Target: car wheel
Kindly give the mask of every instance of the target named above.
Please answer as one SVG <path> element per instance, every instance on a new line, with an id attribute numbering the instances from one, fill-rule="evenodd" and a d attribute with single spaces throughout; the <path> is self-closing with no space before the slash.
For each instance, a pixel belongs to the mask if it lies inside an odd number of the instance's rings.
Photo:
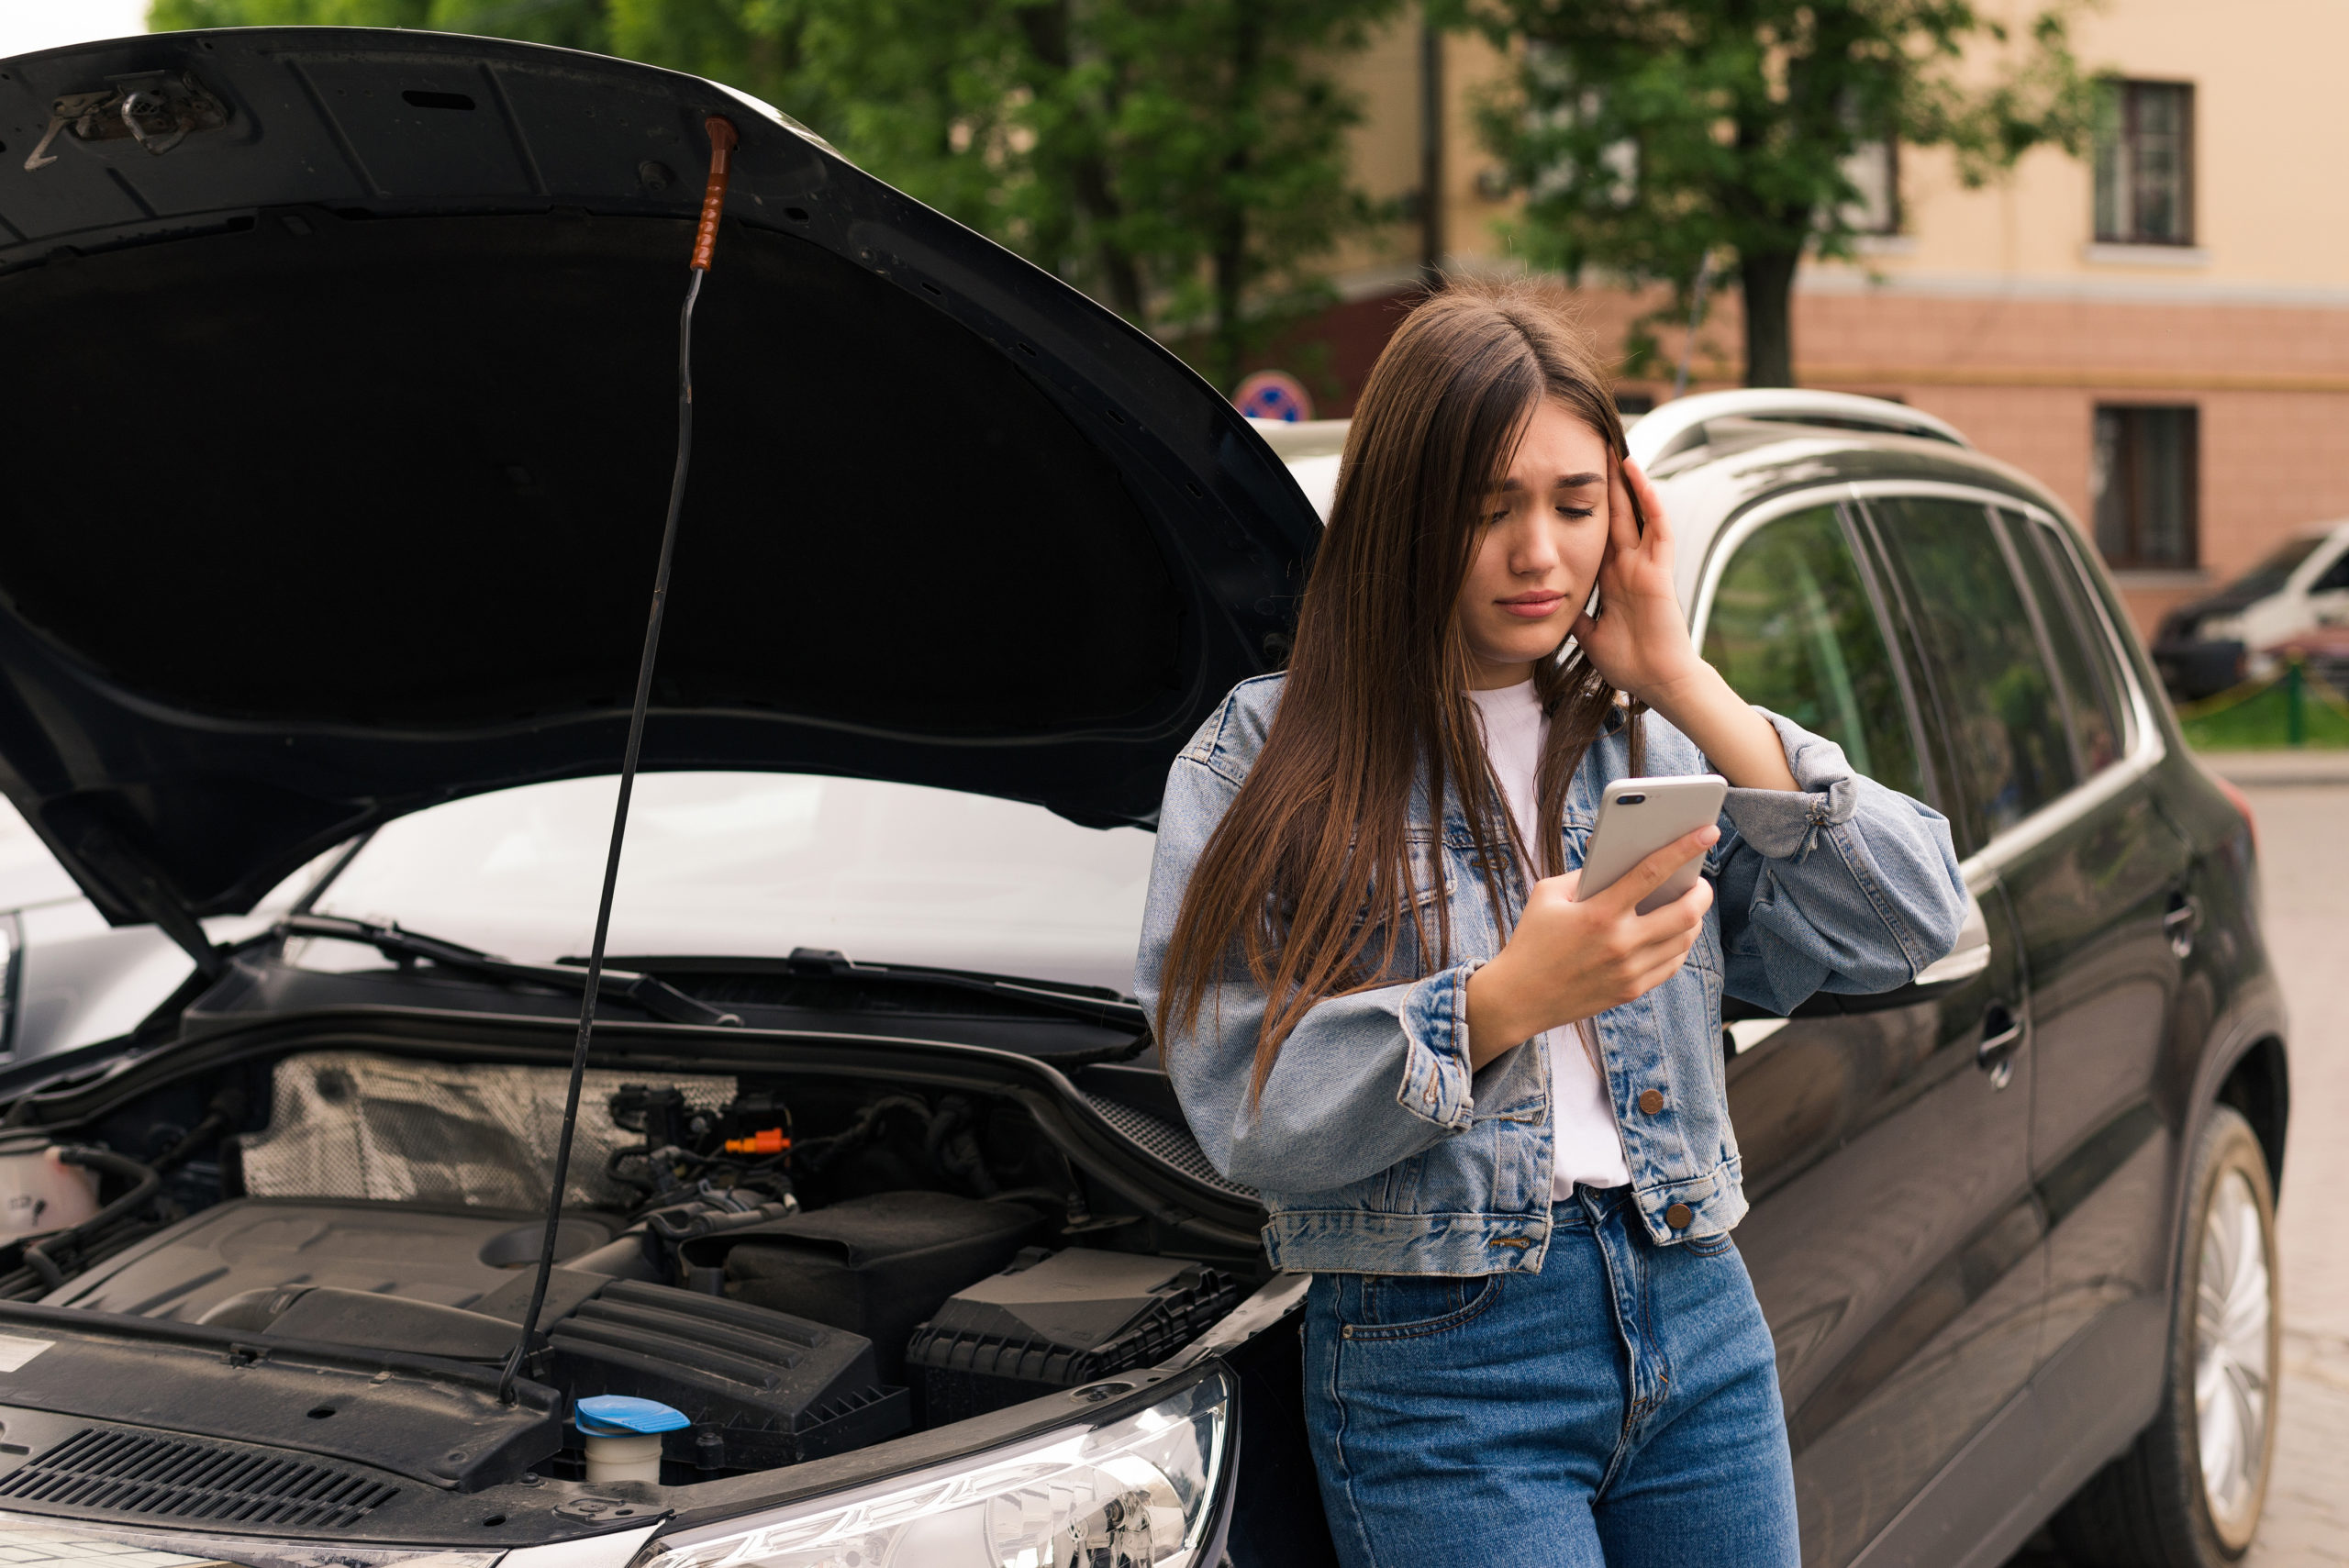
<path id="1" fill-rule="evenodd" d="M 2196 1148 L 2164 1395 L 2159 1414 L 2127 1453 L 2102 1471 L 2050 1523 L 2064 1556 L 2082 1568 L 2212 1568 L 2239 1560 L 2249 1546 L 2262 1514 L 2276 1442 L 2276 1379 L 2281 1357 L 2274 1197 L 2264 1151 L 2245 1120 L 2229 1106 L 2213 1109 Z"/>

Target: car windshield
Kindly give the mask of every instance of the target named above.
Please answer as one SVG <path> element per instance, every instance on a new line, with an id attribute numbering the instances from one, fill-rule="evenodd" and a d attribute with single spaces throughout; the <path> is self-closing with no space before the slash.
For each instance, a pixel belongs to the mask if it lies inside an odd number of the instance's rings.
<path id="1" fill-rule="evenodd" d="M 2294 571 L 2325 542 L 2323 535 L 2292 539 L 2279 547 L 2253 569 L 2228 585 L 2224 592 L 2232 596 L 2258 597 L 2277 592 L 2284 587 Z"/>
<path id="2" fill-rule="evenodd" d="M 1154 838 L 1141 828 L 1088 829 L 1033 805 L 906 784 L 797 774 L 674 773 L 640 775 L 636 787 L 607 950 L 614 956 L 783 957 L 800 947 L 837 950 L 860 962 L 939 966 L 1131 990 L 1133 963 Z M 551 962 L 588 952 L 618 782 L 606 776 L 518 787 L 432 807 L 385 825 L 316 901 L 316 912 L 400 925 L 524 962 Z M 381 962 L 367 948 L 319 942 L 299 962 L 340 968 Z"/>

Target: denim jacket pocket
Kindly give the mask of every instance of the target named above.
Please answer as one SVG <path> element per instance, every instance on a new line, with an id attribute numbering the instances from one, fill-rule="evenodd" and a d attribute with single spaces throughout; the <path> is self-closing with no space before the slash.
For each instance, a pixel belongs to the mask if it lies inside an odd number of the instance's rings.
<path id="1" fill-rule="evenodd" d="M 1356 913 L 1356 928 L 1367 939 L 1364 957 L 1375 967 L 1385 955 L 1390 930 L 1395 943 L 1393 962 L 1385 966 L 1388 973 L 1408 976 L 1425 973 L 1435 966 L 1435 948 L 1442 941 L 1443 916 L 1456 888 L 1450 857 L 1440 839 L 1431 833 L 1416 833 L 1406 840 L 1406 855 L 1412 885 L 1409 894 L 1374 895 L 1374 903 Z"/>

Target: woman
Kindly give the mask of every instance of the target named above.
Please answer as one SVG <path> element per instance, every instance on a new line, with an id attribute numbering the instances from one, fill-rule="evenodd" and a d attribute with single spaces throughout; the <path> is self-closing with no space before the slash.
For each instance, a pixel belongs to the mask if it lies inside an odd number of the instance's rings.
<path id="1" fill-rule="evenodd" d="M 1353 424 L 1328 530 L 1303 601 L 1289 673 L 1242 683 L 1177 759 L 1165 795 L 1138 974 L 1189 1124 L 1219 1170 L 1262 1191 L 1274 1265 L 1313 1273 L 1305 1322 L 1308 1418 L 1333 1537 L 1347 1564 L 1796 1564 L 1793 1484 L 1769 1335 L 1729 1232 L 1745 1211 L 1720 1047 L 1723 989 L 1781 1012 L 1818 989 L 1874 993 L 1905 983 L 1954 944 L 1965 897 L 1942 817 L 1853 773 L 1836 745 L 1742 703 L 1692 647 L 1673 583 L 1673 536 L 1651 487 L 1625 458 L 1620 421 L 1557 295 L 1523 284 L 1451 285 L 1407 317 L 1372 373 Z M 1723 816 L 1586 902 L 1573 894 L 1602 786 L 1617 777 L 1715 771 L 1732 784 Z M 1632 906 L 1696 855 L 1706 873 L 1684 897 L 1643 917 Z"/>

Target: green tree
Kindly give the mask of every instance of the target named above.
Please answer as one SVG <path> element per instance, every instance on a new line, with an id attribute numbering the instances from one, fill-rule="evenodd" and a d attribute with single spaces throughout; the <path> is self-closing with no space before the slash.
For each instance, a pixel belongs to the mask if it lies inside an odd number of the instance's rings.
<path id="1" fill-rule="evenodd" d="M 1747 384 L 1792 384 L 1791 288 L 1802 256 L 1850 257 L 1860 194 L 1849 173 L 1854 155 L 1885 142 L 1950 149 L 1962 180 L 1976 186 L 2009 170 L 2026 150 L 2051 142 L 2078 154 L 2090 135 L 2095 94 L 2069 48 L 2066 0 L 2015 32 L 1959 0 L 1438 0 L 1452 23 L 1477 28 L 1517 54 L 1518 71 L 1483 113 L 1484 138 L 1527 197 L 1520 235 L 1532 261 L 1574 273 L 1595 267 L 1631 282 L 1672 284 L 1675 302 L 1642 323 L 1632 342 L 1634 360 L 1653 354 L 1656 321 L 1686 314 L 1708 266 L 1732 268 L 1742 290 Z"/>
<path id="2" fill-rule="evenodd" d="M 1317 266 L 1373 209 L 1351 180 L 1346 133 L 1360 113 L 1331 72 L 1401 0 L 153 0 L 155 28 L 309 21 L 447 28 L 590 47 L 722 80 L 774 102 L 822 133 L 863 167 L 1073 282 L 1139 325 L 1186 344 L 1205 373 L 1228 389 L 1269 338 L 1332 296 Z"/>
<path id="3" fill-rule="evenodd" d="M 235 26 L 322 25 L 416 28 L 505 37 L 591 50 L 608 49 L 605 0 L 151 0 L 148 23 L 151 30 Z"/>

